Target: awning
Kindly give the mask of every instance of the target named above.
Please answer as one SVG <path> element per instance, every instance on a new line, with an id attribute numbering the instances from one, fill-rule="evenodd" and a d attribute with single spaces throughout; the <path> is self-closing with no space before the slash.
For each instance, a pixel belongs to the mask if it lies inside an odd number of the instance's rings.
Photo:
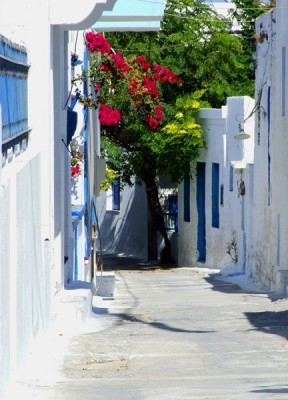
<path id="1" fill-rule="evenodd" d="M 159 30 L 162 19 L 164 14 L 165 0 L 118 0 L 111 11 L 104 11 L 102 15 L 93 26 L 93 28 L 99 31 L 152 31 Z"/>
<path id="2" fill-rule="evenodd" d="M 50 18 L 51 24 L 60 25 L 68 30 L 81 30 L 88 29 L 92 27 L 97 30 L 102 31 L 150 31 L 159 30 L 164 13 L 164 5 L 166 0 L 83 0 L 79 6 L 79 0 L 51 0 L 50 11 Z"/>

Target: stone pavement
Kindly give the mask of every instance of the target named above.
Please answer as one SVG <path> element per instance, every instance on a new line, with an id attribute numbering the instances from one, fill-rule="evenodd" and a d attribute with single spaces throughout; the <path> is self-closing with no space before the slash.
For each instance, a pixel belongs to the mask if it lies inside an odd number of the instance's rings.
<path id="1" fill-rule="evenodd" d="M 28 399 L 47 400 L 181 400 L 288 399 L 288 300 L 272 298 L 252 284 L 242 275 L 223 277 L 216 271 L 200 268 L 161 268 L 132 260 L 128 263 L 113 263 L 110 259 L 110 269 L 115 270 L 116 290 L 114 298 L 93 297 L 93 314 L 89 320 L 70 332 L 59 326 L 53 335 L 46 337 L 36 352 L 38 356 L 30 359 L 30 368 L 18 375 L 11 395 L 13 400 L 20 396 Z"/>

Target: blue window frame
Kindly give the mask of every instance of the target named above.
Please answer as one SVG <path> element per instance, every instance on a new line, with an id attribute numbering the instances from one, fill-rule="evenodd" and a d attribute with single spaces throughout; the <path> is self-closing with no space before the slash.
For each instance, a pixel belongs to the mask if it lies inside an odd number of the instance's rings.
<path id="1" fill-rule="evenodd" d="M 168 195 L 168 212 L 163 212 L 165 226 L 166 230 L 173 231 L 178 231 L 178 196 L 176 195 Z"/>
<path id="2" fill-rule="evenodd" d="M 184 221 L 186 222 L 190 222 L 190 177 L 188 177 L 184 179 Z"/>
<path id="3" fill-rule="evenodd" d="M 212 163 L 212 214 L 212 227 L 217 228 L 219 228 L 219 164 L 217 163 Z"/>
<path id="4" fill-rule="evenodd" d="M 268 89 L 267 98 L 267 112 L 268 132 L 268 203 L 269 207 L 271 203 L 271 161 L 270 142 L 270 135 L 271 115 L 271 89 L 269 85 Z"/>
<path id="5" fill-rule="evenodd" d="M 0 35 L 0 100 L 2 111 L 2 153 L 5 153 L 9 148 L 13 148 L 18 144 L 27 143 L 29 130 L 28 127 L 28 84 L 27 80 L 29 67 L 27 63 L 27 51 L 22 47 L 17 45 Z"/>
<path id="6" fill-rule="evenodd" d="M 115 210 L 120 210 L 120 177 L 117 177 L 112 183 L 112 209 Z"/>
<path id="7" fill-rule="evenodd" d="M 286 47 L 282 47 L 282 87 L 282 91 L 281 93 L 282 97 L 282 116 L 285 116 L 286 112 Z"/>

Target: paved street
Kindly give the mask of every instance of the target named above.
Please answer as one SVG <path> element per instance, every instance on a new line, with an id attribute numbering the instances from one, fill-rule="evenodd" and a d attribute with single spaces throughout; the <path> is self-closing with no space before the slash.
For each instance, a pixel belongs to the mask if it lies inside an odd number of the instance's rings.
<path id="1" fill-rule="evenodd" d="M 273 300 L 266 294 L 256 289 L 241 275 L 225 279 L 215 272 L 205 269 L 140 269 L 127 267 L 116 271 L 116 290 L 114 299 L 95 298 L 94 315 L 82 332 L 69 335 L 58 333 L 49 349 L 50 354 L 60 349 L 58 362 L 49 366 L 49 356 L 34 370 L 34 376 L 19 383 L 19 394 L 29 393 L 30 399 L 85 400 L 194 400 L 215 399 L 219 400 L 250 399 L 288 399 L 288 299 Z M 42 368 L 46 361 L 48 370 Z"/>

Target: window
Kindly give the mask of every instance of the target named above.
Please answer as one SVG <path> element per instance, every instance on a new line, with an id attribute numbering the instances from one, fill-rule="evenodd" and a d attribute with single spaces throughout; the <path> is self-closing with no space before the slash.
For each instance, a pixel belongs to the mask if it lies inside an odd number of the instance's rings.
<path id="1" fill-rule="evenodd" d="M 166 208 L 167 212 L 163 212 L 164 221 L 166 230 L 173 231 L 178 231 L 178 197 L 179 196 L 170 194 L 167 199 L 168 206 L 168 210 L 166 206 Z"/>
<path id="2" fill-rule="evenodd" d="M 217 228 L 219 228 L 219 164 L 217 163 L 212 163 L 212 214 L 212 227 Z"/>
<path id="3" fill-rule="evenodd" d="M 282 116 L 285 116 L 286 108 L 286 47 L 282 47 Z"/>
<path id="4" fill-rule="evenodd" d="M 112 209 L 115 210 L 120 210 L 120 177 L 117 177 L 112 183 Z"/>
<path id="5" fill-rule="evenodd" d="M 0 100 L 2 111 L 2 153 L 5 155 L 9 149 L 21 151 L 26 147 L 29 132 L 28 125 L 28 84 L 27 80 L 28 76 L 27 51 L 22 47 L 14 44 L 7 39 L 0 35 Z"/>
<path id="6" fill-rule="evenodd" d="M 184 179 L 184 221 L 186 222 L 190 222 L 190 177 L 188 177 Z"/>
<path id="7" fill-rule="evenodd" d="M 268 204 L 270 207 L 271 201 L 271 162 L 270 143 L 270 134 L 271 114 L 271 106 L 270 102 L 271 96 L 271 90 L 269 85 L 268 89 L 267 98 L 267 112 L 268 132 Z"/>

